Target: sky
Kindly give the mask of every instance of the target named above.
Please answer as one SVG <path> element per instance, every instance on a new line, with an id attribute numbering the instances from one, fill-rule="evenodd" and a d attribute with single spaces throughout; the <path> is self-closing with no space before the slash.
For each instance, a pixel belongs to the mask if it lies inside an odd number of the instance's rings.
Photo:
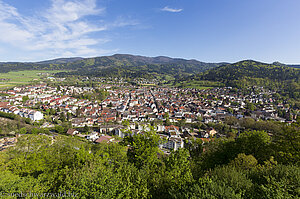
<path id="1" fill-rule="evenodd" d="M 294 0 L 41 0 L 0 0 L 0 62 L 9 61 L 37 61 L 63 57 L 91 57 L 118 54 L 128 54 L 148 56 L 165 56 L 189 59 L 195 59 L 206 62 L 236 62 L 241 60 L 250 59 L 270 63 L 276 61 L 288 64 L 300 64 L 300 0 Z"/>

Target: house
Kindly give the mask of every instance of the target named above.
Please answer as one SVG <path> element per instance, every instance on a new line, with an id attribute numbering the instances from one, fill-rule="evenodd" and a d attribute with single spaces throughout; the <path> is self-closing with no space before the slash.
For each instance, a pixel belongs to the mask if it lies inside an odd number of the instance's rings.
<path id="1" fill-rule="evenodd" d="M 180 137 L 179 127 L 172 125 L 170 126 L 165 126 L 165 133 L 169 134 L 171 138 L 172 137 Z"/>
<path id="2" fill-rule="evenodd" d="M 218 132 L 214 129 L 212 128 L 211 128 L 210 127 L 207 131 L 207 132 L 211 138 L 212 137 Z"/>
<path id="3" fill-rule="evenodd" d="M 165 127 L 162 125 L 157 125 L 157 132 L 161 132 L 165 130 Z"/>
<path id="4" fill-rule="evenodd" d="M 109 136 L 102 136 L 100 137 L 93 142 L 98 143 L 108 143 L 113 141 L 115 139 L 113 137 Z"/>
<path id="5" fill-rule="evenodd" d="M 9 102 L 0 102 L 0 108 L 4 108 L 8 106 L 9 104 Z"/>
<path id="6" fill-rule="evenodd" d="M 94 132 L 95 133 L 90 133 L 90 134 L 85 136 L 86 138 L 87 139 L 93 141 L 94 141 L 99 138 L 98 133 Z"/>
<path id="7" fill-rule="evenodd" d="M 117 133 L 119 130 L 124 128 L 124 126 L 122 125 L 102 125 L 101 127 L 100 125 L 99 131 L 100 133 L 107 134 L 111 133 L 115 135 L 117 135 Z"/>
<path id="8" fill-rule="evenodd" d="M 86 135 L 78 133 L 75 135 L 81 138 L 86 138 Z"/>
<path id="9" fill-rule="evenodd" d="M 85 123 L 85 118 L 74 118 L 72 121 L 72 126 L 77 127 L 84 127 Z"/>
<path id="10" fill-rule="evenodd" d="M 36 121 L 44 119 L 43 118 L 43 114 L 39 111 L 35 111 L 31 112 L 28 116 L 31 120 Z"/>
<path id="11" fill-rule="evenodd" d="M 67 134 L 69 135 L 73 135 L 71 136 L 78 134 L 79 132 L 77 130 L 73 129 L 68 129 Z"/>
<path id="12" fill-rule="evenodd" d="M 179 148 L 183 148 L 184 146 L 184 142 L 182 138 L 178 137 L 177 138 L 173 137 L 170 137 L 166 140 L 168 141 L 164 143 L 163 142 L 162 147 L 165 148 L 172 150 L 176 150 L 175 151 L 179 149 Z"/>
<path id="13" fill-rule="evenodd" d="M 127 134 L 129 133 L 125 133 L 126 131 L 119 128 L 117 128 L 112 131 L 112 135 L 115 135 L 119 137 L 123 138 L 129 135 Z"/>

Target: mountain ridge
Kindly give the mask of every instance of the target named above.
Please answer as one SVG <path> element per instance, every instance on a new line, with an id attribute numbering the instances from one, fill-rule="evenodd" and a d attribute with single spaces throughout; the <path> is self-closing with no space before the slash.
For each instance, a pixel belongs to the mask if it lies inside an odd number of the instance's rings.
<path id="1" fill-rule="evenodd" d="M 240 78 L 248 77 L 251 78 L 266 78 L 282 80 L 299 79 L 300 75 L 300 70 L 290 67 L 286 65 L 273 64 L 269 64 L 252 60 L 245 60 L 230 64 L 226 64 L 212 69 L 196 75 L 197 76 L 204 80 L 216 81 L 220 81 L 237 80 Z"/>
<path id="2" fill-rule="evenodd" d="M 184 76 L 194 74 L 205 71 L 205 70 L 219 66 L 222 63 L 208 63 L 202 62 L 195 60 L 188 60 L 180 58 L 172 58 L 164 56 L 150 57 L 141 56 L 137 55 L 123 54 L 114 54 L 116 55 L 88 58 L 71 63 L 68 63 L 64 66 L 68 69 L 77 69 L 69 73 L 63 73 L 57 75 L 77 75 L 96 76 L 115 77 L 119 76 L 126 77 L 138 77 L 151 78 L 151 76 L 161 75 L 166 76 L 170 75 L 173 76 Z"/>
<path id="3" fill-rule="evenodd" d="M 110 56 L 102 56 L 86 58 L 79 57 L 63 58 L 57 58 L 52 60 L 48 60 L 35 62 L 0 62 L 0 72 L 5 72 L 21 70 L 67 70 L 72 72 L 57 74 L 60 75 L 76 75 L 99 76 L 103 76 L 107 77 L 109 76 L 143 77 L 150 78 L 157 75 L 170 76 L 177 78 L 180 78 L 198 74 L 205 71 L 218 67 L 231 64 L 226 62 L 214 63 L 209 63 L 203 62 L 193 59 L 173 58 L 166 56 L 162 56 L 150 57 L 138 55 L 124 54 L 115 54 Z M 254 64 L 258 64 L 272 65 L 252 60 L 243 60 L 236 63 L 250 62 Z M 275 61 L 274 65 L 289 66 Z M 297 68 L 297 65 L 292 65 L 296 68 Z"/>
<path id="4" fill-rule="evenodd" d="M 271 64 L 281 66 L 295 67 L 298 68 L 300 67 L 300 64 L 285 64 L 278 61 L 275 61 L 272 63 L 263 62 L 250 59 L 241 60 L 233 63 L 227 62 L 205 62 L 194 59 L 179 58 L 166 56 L 145 56 L 141 55 L 125 54 L 114 54 L 112 55 L 105 56 L 87 57 L 62 57 L 51 59 L 36 61 L 12 61 L 4 62 L 6 61 L 1 62 L 0 60 L 0 64 L 30 64 L 28 63 L 35 64 L 53 64 L 70 63 L 78 61 L 92 59 L 107 58 L 111 57 L 118 58 L 126 58 L 131 57 L 146 61 L 150 63 L 168 63 L 176 61 L 198 62 L 202 63 L 211 64 L 232 64 L 245 61 L 252 61 L 267 64 Z"/>

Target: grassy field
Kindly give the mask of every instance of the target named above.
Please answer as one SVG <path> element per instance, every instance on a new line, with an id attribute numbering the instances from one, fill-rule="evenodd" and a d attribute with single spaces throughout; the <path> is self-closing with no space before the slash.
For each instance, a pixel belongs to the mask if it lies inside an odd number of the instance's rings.
<path id="1" fill-rule="evenodd" d="M 180 87 L 187 88 L 193 88 L 202 90 L 206 89 L 210 89 L 215 88 L 210 86 L 205 86 L 194 84 L 189 84 L 183 85 L 177 84 L 176 86 L 178 87 L 182 86 Z"/>
<path id="2" fill-rule="evenodd" d="M 156 84 L 138 84 L 141 86 L 156 86 Z"/>
<path id="3" fill-rule="evenodd" d="M 18 85 L 22 85 L 27 84 L 33 81 L 40 80 L 47 77 L 47 73 L 50 76 L 55 73 L 62 72 L 64 71 L 60 70 L 55 70 L 51 71 L 47 70 L 26 70 L 24 71 L 15 71 L 7 73 L 0 73 L 0 88 L 11 87 Z"/>
<path id="4" fill-rule="evenodd" d="M 193 88 L 202 90 L 205 89 L 210 89 L 216 87 L 222 86 L 221 84 L 217 82 L 203 81 L 191 80 L 193 81 L 187 81 L 179 82 L 174 85 L 172 83 L 168 84 L 166 84 L 164 85 L 171 86 L 172 86 L 184 88 Z"/>

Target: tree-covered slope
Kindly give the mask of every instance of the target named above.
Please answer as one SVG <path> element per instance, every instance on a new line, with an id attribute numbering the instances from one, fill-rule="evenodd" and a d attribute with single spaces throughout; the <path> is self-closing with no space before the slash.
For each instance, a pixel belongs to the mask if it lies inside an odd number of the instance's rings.
<path id="1" fill-rule="evenodd" d="M 279 64 L 268 64 L 250 60 L 246 60 L 232 64 L 226 64 L 189 77 L 178 80 L 176 83 L 186 84 L 188 82 L 200 82 L 204 87 L 207 81 L 209 86 L 213 85 L 217 85 L 230 86 L 240 88 L 247 88 L 253 86 L 260 86 L 276 91 L 283 96 L 286 100 L 290 100 L 291 105 L 297 104 L 298 108 L 300 105 L 300 69 L 290 67 Z"/>
<path id="2" fill-rule="evenodd" d="M 71 58 L 59 58 L 51 60 L 48 60 L 37 62 L 37 64 L 62 64 L 71 63 L 82 60 L 85 58 L 77 57 L 73 57 Z"/>
<path id="3" fill-rule="evenodd" d="M 193 74 L 195 74 L 218 66 L 222 64 L 200 62 L 196 60 L 189 60 L 172 58 L 160 56 L 158 57 L 150 57 L 138 56 L 123 54 L 115 54 L 117 55 L 91 58 L 85 59 L 72 63 L 68 63 L 64 68 L 71 69 L 76 69 L 75 71 L 68 73 L 62 73 L 57 75 L 83 75 L 105 77 L 141 77 L 150 78 L 159 75 L 182 76 Z"/>
<path id="4" fill-rule="evenodd" d="M 277 80 L 281 81 L 290 80 L 299 80 L 300 76 L 300 70 L 295 69 L 290 67 L 274 65 L 275 64 L 267 64 L 254 61 L 250 60 L 238 62 L 237 63 L 224 65 L 205 72 L 195 76 L 197 78 L 205 80 L 216 81 L 229 82 L 233 80 L 239 80 L 243 78 L 267 78 L 271 80 Z"/>
<path id="5" fill-rule="evenodd" d="M 18 62 L 5 62 L 0 63 L 0 73 L 19 70 L 41 70 L 39 69 L 48 70 L 70 70 L 73 72 L 59 74 L 60 76 L 71 75 L 105 76 L 132 77 L 152 77 L 158 75 L 182 76 L 195 74 L 218 66 L 222 64 L 200 62 L 196 60 L 189 60 L 159 56 L 160 57 L 149 57 L 121 54 L 117 54 L 112 56 L 106 56 L 90 58 L 64 58 L 33 63 L 31 62 L 24 63 Z"/>
<path id="6" fill-rule="evenodd" d="M 42 198 L 59 197 L 58 193 L 66 193 L 65 198 L 87 198 L 91 199 L 114 198 L 136 199 L 147 198 L 173 199 L 180 198 L 244 198 L 255 199 L 260 198 L 264 199 L 273 198 L 299 198 L 300 175 L 299 158 L 299 127 L 282 125 L 282 130 L 274 132 L 272 137 L 265 131 L 246 130 L 235 138 L 221 138 L 215 139 L 210 142 L 204 142 L 198 138 L 192 139 L 186 143 L 184 148 L 165 154 L 158 148 L 158 143 L 163 142 L 158 134 L 152 131 L 127 137 L 119 143 L 106 143 L 92 144 L 76 136 L 68 137 L 64 135 L 42 134 L 25 134 L 19 137 L 16 145 L 0 152 L 0 192 L 3 196 L 1 198 L 32 198 L 32 196 L 24 196 L 24 194 L 36 194 Z M 23 192 L 23 196 L 5 197 Z"/>
<path id="7" fill-rule="evenodd" d="M 81 58 L 77 57 L 73 58 L 63 58 L 38 62 L 32 63 L 34 62 L 0 62 L 0 73 L 19 70 L 68 70 L 72 72 L 58 74 L 59 76 L 74 75 L 83 75 L 103 77 L 140 77 L 151 78 L 159 76 L 168 76 L 175 77 L 176 79 L 185 77 L 196 74 L 192 79 L 227 82 L 226 83 L 243 78 L 265 78 L 279 80 L 297 80 L 299 77 L 299 70 L 294 70 L 298 65 L 290 66 L 275 62 L 272 64 L 267 64 L 249 60 L 238 62 L 234 64 L 222 63 L 207 63 L 194 60 L 189 60 L 177 58 L 163 57 L 165 56 L 152 57 L 138 56 L 126 54 L 114 54 L 116 55 L 90 58 Z"/>

